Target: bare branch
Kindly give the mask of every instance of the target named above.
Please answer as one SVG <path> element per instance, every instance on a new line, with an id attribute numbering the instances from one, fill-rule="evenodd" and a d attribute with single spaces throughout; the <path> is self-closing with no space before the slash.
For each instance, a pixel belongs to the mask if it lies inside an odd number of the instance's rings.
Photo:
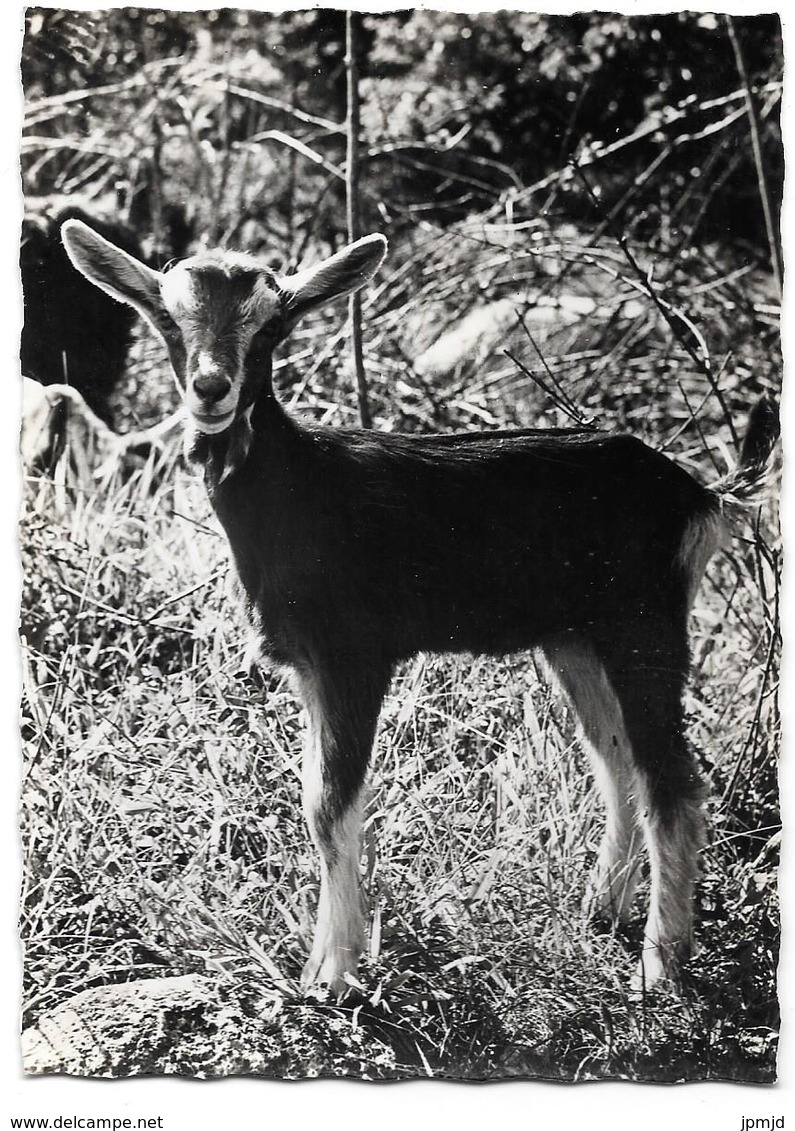
<path id="1" fill-rule="evenodd" d="M 356 241 L 361 234 L 358 193 L 360 108 L 359 97 L 358 50 L 360 15 L 349 10 L 346 19 L 347 131 L 346 187 L 348 235 L 350 242 Z M 372 423 L 363 358 L 360 292 L 356 291 L 349 297 L 349 305 L 352 351 L 357 387 L 360 419 L 363 427 L 370 428 Z"/>

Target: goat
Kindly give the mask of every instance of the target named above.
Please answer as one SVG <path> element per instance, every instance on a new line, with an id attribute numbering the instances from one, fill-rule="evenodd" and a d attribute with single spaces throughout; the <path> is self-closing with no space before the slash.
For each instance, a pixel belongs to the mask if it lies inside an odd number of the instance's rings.
<path id="1" fill-rule="evenodd" d="M 693 890 L 703 833 L 702 782 L 685 740 L 681 699 L 688 666 L 687 616 L 707 560 L 728 536 L 730 518 L 755 499 L 777 434 L 777 412 L 764 400 L 753 411 L 739 467 L 708 489 L 663 455 L 630 436 L 570 429 L 505 431 L 421 436 L 319 427 L 288 416 L 272 387 L 272 351 L 304 314 L 366 284 L 386 256 L 386 240 L 378 234 L 361 238 L 313 268 L 280 278 L 253 256 L 208 250 L 159 274 L 75 220 L 64 225 L 63 241 L 76 268 L 105 292 L 137 309 L 162 338 L 186 393 L 190 457 L 201 465 L 212 505 L 226 533 L 263 656 L 290 669 L 305 707 L 304 812 L 321 861 L 317 925 L 302 984 L 343 991 L 364 946 L 359 874 L 363 787 L 383 697 L 397 662 L 423 651 L 499 654 L 538 647 L 572 700 L 592 754 L 608 815 L 592 892 L 593 911 L 626 919 L 638 874 L 636 826 L 642 825 L 649 857 L 652 890 L 638 977 L 645 987 L 675 973 L 690 949 Z"/>
<path id="2" fill-rule="evenodd" d="M 23 375 L 44 385 L 69 384 L 82 394 L 88 407 L 107 424 L 111 423 L 110 395 L 122 379 L 135 321 L 134 311 L 111 300 L 75 273 L 65 253 L 60 236 L 61 225 L 70 218 L 90 223 L 106 237 L 132 255 L 141 256 L 141 250 L 133 233 L 121 224 L 101 222 L 75 207 L 60 208 L 52 218 L 40 212 L 28 214 L 23 221 L 20 260 L 24 307 L 24 321 L 21 338 L 21 361 Z"/>
<path id="3" fill-rule="evenodd" d="M 151 428 L 121 435 L 113 431 L 93 413 L 78 390 L 69 385 L 55 384 L 45 386 L 23 376 L 22 414 L 20 438 L 20 455 L 26 472 L 58 477 L 58 468 L 62 460 L 69 469 L 70 485 L 96 489 L 118 473 L 125 478 L 153 457 L 156 465 L 162 460 L 166 438 L 182 423 L 182 408 Z"/>

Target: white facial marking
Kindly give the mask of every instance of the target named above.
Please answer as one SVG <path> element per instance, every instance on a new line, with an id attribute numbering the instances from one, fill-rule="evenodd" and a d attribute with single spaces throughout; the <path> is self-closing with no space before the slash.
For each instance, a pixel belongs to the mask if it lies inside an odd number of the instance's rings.
<path id="1" fill-rule="evenodd" d="M 220 368 L 217 363 L 209 353 L 205 351 L 201 351 L 198 355 L 196 364 L 199 376 L 207 376 L 217 372 Z"/>
<path id="2" fill-rule="evenodd" d="M 161 296 L 164 304 L 169 313 L 176 320 L 194 305 L 194 297 L 192 291 L 190 275 L 186 270 L 178 266 L 163 276 L 160 284 Z"/>
<path id="3" fill-rule="evenodd" d="M 196 357 L 192 378 L 188 385 L 188 405 L 198 429 L 207 434 L 216 434 L 225 430 L 232 423 L 239 395 L 240 378 L 238 374 L 231 375 L 232 384 L 227 394 L 220 400 L 208 406 L 194 385 L 196 379 L 223 374 L 223 368 L 208 350 L 200 350 Z"/>

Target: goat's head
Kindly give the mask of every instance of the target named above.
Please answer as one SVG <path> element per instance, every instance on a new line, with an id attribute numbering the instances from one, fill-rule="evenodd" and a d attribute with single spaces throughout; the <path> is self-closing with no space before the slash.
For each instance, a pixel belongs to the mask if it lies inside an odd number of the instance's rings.
<path id="1" fill-rule="evenodd" d="M 188 408 L 197 430 L 206 434 L 221 434 L 253 402 L 272 350 L 302 315 L 326 302 L 355 291 L 370 279 L 384 258 L 387 243 L 382 235 L 370 235 L 353 243 L 311 269 L 280 278 L 253 256 L 227 251 L 204 252 L 183 261 L 164 273 L 154 270 L 106 240 L 81 221 L 69 220 L 62 227 L 62 239 L 73 265 L 94 284 L 113 297 L 134 307 L 165 341 L 178 379 L 183 383 Z"/>

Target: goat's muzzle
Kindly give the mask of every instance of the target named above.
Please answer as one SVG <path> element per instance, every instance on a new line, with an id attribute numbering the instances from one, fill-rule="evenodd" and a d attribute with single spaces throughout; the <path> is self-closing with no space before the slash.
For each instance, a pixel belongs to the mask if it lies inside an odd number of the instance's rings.
<path id="1" fill-rule="evenodd" d="M 219 372 L 213 372 L 208 374 L 201 374 L 193 380 L 193 389 L 205 405 L 210 407 L 224 399 L 231 389 L 232 383 L 226 376 Z"/>
<path id="2" fill-rule="evenodd" d="M 234 391 L 234 383 L 220 367 L 205 364 L 199 366 L 199 372 L 189 381 L 188 406 L 197 426 L 202 432 L 214 434 L 225 430 L 233 421 L 237 406 L 237 396 Z"/>

